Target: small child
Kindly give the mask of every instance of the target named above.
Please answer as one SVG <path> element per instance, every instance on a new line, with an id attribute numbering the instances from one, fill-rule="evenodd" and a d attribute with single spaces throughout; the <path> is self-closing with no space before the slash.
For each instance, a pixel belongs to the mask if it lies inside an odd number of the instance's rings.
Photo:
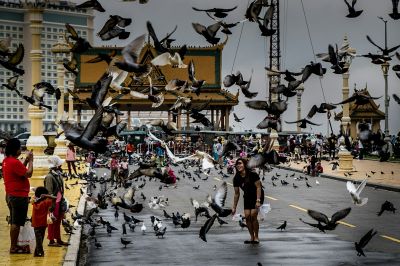
<path id="1" fill-rule="evenodd" d="M 37 187 L 35 191 L 35 196 L 33 204 L 32 213 L 32 226 L 34 230 L 36 241 L 36 246 L 34 254 L 35 257 L 44 257 L 43 242 L 47 225 L 47 217 L 48 213 L 53 211 L 55 206 L 55 201 L 56 197 L 48 194 L 48 190 L 44 187 Z"/>

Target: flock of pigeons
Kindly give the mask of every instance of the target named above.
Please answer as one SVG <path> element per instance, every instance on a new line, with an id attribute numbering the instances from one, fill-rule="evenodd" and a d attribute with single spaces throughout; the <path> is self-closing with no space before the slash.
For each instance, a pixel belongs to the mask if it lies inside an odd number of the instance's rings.
<path id="1" fill-rule="evenodd" d="M 146 197 L 141 190 L 152 181 L 160 181 L 161 177 L 147 172 L 137 173 L 138 169 L 145 169 L 156 168 L 155 165 L 137 161 L 139 168 L 132 173 L 125 184 L 125 189 L 118 189 L 112 186 L 108 188 L 108 172 L 99 178 L 94 170 L 80 176 L 82 180 L 86 181 L 88 208 L 85 215 L 76 214 L 71 216 L 74 221 L 74 226 L 89 225 L 87 233 L 89 241 L 94 241 L 93 245 L 98 249 L 103 247 L 97 238 L 101 225 L 106 231 L 108 236 L 112 236 L 114 231 L 119 231 L 116 225 L 106 219 L 100 214 L 99 209 L 107 210 L 110 203 L 113 209 L 115 221 L 119 220 L 121 211 L 123 216 L 122 225 L 122 235 L 120 239 L 122 245 L 126 247 L 133 242 L 126 231 L 128 227 L 132 233 L 139 227 L 142 234 L 148 234 L 150 221 L 153 234 L 158 238 L 164 238 L 169 226 L 178 227 L 184 230 L 190 227 L 192 222 L 192 212 L 186 212 L 182 214 L 178 211 L 171 213 L 166 212 L 166 208 L 171 209 L 173 207 L 165 196 L 159 196 Z M 214 186 L 214 196 L 208 195 L 205 201 L 201 203 L 192 196 L 190 202 L 194 209 L 194 222 L 197 222 L 199 217 L 207 218 L 199 231 L 199 238 L 207 243 L 207 234 L 217 220 L 220 226 L 229 223 L 223 219 L 231 215 L 231 208 L 225 205 L 228 190 L 226 182 L 222 182 L 220 186 Z M 207 172 L 202 171 L 202 163 L 190 160 L 186 160 L 179 165 L 172 160 L 171 165 L 177 167 L 177 184 L 160 184 L 159 191 L 166 189 L 176 189 L 179 183 L 183 179 L 198 185 L 193 187 L 194 191 L 199 189 L 201 181 L 206 182 L 211 175 L 210 171 L 219 171 L 218 175 L 225 176 L 222 172 L 223 168 L 216 165 Z M 352 208 L 348 207 L 333 214 L 330 218 L 322 212 L 314 210 L 307 210 L 308 215 L 317 223 L 309 222 L 299 218 L 302 222 L 323 232 L 335 230 L 341 221 L 350 214 Z M 347 182 L 347 188 L 354 204 L 360 207 L 366 204 L 368 200 L 360 195 L 366 184 L 366 179 L 357 186 L 351 182 Z M 359 241 L 354 244 L 358 256 L 365 256 L 364 249 L 368 243 L 377 232 L 371 228 Z M 127 215 L 127 212 L 140 213 L 147 206 L 150 210 L 162 211 L 163 218 L 151 215 L 149 220 L 144 218 L 140 219 Z M 391 202 L 385 201 L 376 215 L 381 216 L 385 211 L 395 213 L 396 209 Z M 272 183 L 281 177 L 282 186 L 286 186 L 289 175 L 281 176 L 279 170 L 272 174 Z M 247 227 L 244 217 L 240 215 L 236 215 L 231 219 L 237 222 L 242 229 Z M 309 177 L 296 177 L 294 173 L 289 176 L 297 180 L 305 179 L 308 188 L 313 187 L 307 182 Z M 287 220 L 276 229 L 282 231 L 287 229 Z M 143 174 L 150 178 L 142 178 Z M 95 188 L 100 184 L 100 190 Z M 97 213 L 97 218 L 91 216 Z M 261 182 L 265 181 L 264 175 Z M 316 185 L 320 184 L 316 179 Z M 97 193 L 97 197 L 92 196 Z"/>
<path id="2" fill-rule="evenodd" d="M 100 54 L 85 63 L 96 63 L 104 61 L 109 65 L 105 73 L 93 87 L 91 98 L 82 100 L 73 91 L 69 91 L 75 100 L 88 104 L 96 113 L 84 129 L 80 124 L 69 123 L 64 116 L 57 124 L 64 130 L 66 138 L 78 146 L 101 153 L 106 152 L 105 140 L 107 136 L 118 135 L 127 126 L 118 116 L 122 113 L 111 103 L 129 93 L 132 97 L 150 100 L 154 109 L 164 103 L 164 93 L 168 92 L 176 96 L 176 101 L 169 109 L 176 114 L 180 110 L 185 111 L 194 119 L 193 123 L 200 123 L 207 127 L 213 126 L 205 114 L 200 112 L 208 107 L 208 103 L 201 106 L 193 104 L 191 94 L 200 95 L 206 80 L 196 77 L 195 62 L 190 61 L 188 65 L 184 63 L 187 46 L 183 45 L 179 50 L 171 49 L 171 43 L 176 40 L 171 37 L 178 27 L 176 27 L 162 39 L 158 37 L 150 21 L 147 21 L 147 29 L 158 55 L 148 64 L 138 62 L 140 52 L 144 45 L 146 38 L 145 33 L 131 41 L 122 51 L 122 59 L 117 59 L 115 51 L 105 54 Z M 283 75 L 287 85 L 281 84 L 270 91 L 278 95 L 278 100 L 271 103 L 267 101 L 257 100 L 245 101 L 246 106 L 252 109 L 267 111 L 267 116 L 256 126 L 260 129 L 270 128 L 278 131 L 282 129 L 280 116 L 287 110 L 288 98 L 296 95 L 296 88 L 306 81 L 313 74 L 321 77 L 328 71 L 319 63 L 311 62 L 298 72 L 266 68 L 270 75 Z M 193 29 L 211 44 L 217 44 L 220 39 L 217 35 L 219 31 L 227 35 L 232 34 L 231 29 L 241 23 L 248 22 L 257 23 L 263 36 L 267 37 L 274 34 L 271 24 L 275 6 L 265 0 L 253 0 L 244 13 L 244 20 L 229 24 L 226 19 L 230 12 L 238 7 L 202 9 L 193 6 L 193 10 L 206 13 L 215 22 L 208 26 L 192 22 Z M 56 99 L 60 98 L 61 92 L 46 81 L 34 84 L 31 96 L 23 95 L 17 88 L 18 77 L 24 74 L 24 70 L 18 67 L 24 56 L 24 47 L 20 43 L 15 51 L 10 51 L 10 38 L 0 41 L 0 64 L 16 74 L 1 85 L 14 92 L 31 104 L 39 107 L 52 108 L 44 103 L 44 95 L 55 95 Z M 394 53 L 400 45 L 391 48 L 378 46 L 367 34 L 367 40 L 381 51 L 380 54 L 354 55 L 347 44 L 339 48 L 328 44 L 328 52 L 316 55 L 323 61 L 330 63 L 333 73 L 342 74 L 347 71 L 346 58 L 360 56 L 370 58 L 373 64 L 382 64 L 392 59 Z M 64 60 L 65 70 L 77 75 L 79 71 L 77 56 L 92 48 L 91 44 L 85 39 L 78 35 L 76 30 L 67 22 L 65 34 L 66 39 L 73 57 Z M 317 113 L 329 113 L 338 105 L 353 102 L 357 105 L 368 104 L 371 99 L 379 99 L 366 94 L 364 91 L 356 91 L 353 96 L 337 104 L 324 103 L 313 105 L 306 118 L 286 123 L 296 123 L 304 129 L 309 125 L 319 125 L 309 120 Z M 97 34 L 104 42 L 116 38 L 123 40 L 129 38 L 130 33 L 124 29 L 132 23 L 132 19 L 115 15 L 111 15 Z M 154 67 L 167 66 L 188 69 L 188 80 L 170 79 L 164 88 L 155 87 L 149 74 Z M 259 93 L 250 91 L 252 75 L 246 80 L 242 77 L 241 71 L 226 76 L 223 81 L 224 87 L 238 86 L 246 98 L 254 98 Z M 133 77 L 133 82 L 143 83 L 143 79 L 147 79 L 150 87 L 138 90 L 122 85 L 129 74 Z M 89 0 L 75 7 L 79 9 L 92 9 L 102 12 L 106 12 L 98 0 Z M 177 129 L 173 122 L 166 123 L 160 120 L 152 122 L 152 126 L 161 126 L 168 134 Z M 355 18 L 361 15 L 362 10 L 355 10 L 356 0 L 351 5 L 345 0 L 349 10 L 348 18 Z M 398 20 L 398 0 L 393 0 L 393 12 L 389 14 L 392 19 Z M 396 64 L 392 67 L 400 79 L 400 65 Z M 394 93 L 393 97 L 400 105 L 400 98 Z M 395 53 L 396 57 L 400 60 L 400 53 Z M 116 92 L 112 98 L 106 96 Z M 242 121 L 235 115 L 235 121 Z M 139 1 L 143 4 L 148 1 Z M 111 126 L 115 120 L 115 125 Z"/>

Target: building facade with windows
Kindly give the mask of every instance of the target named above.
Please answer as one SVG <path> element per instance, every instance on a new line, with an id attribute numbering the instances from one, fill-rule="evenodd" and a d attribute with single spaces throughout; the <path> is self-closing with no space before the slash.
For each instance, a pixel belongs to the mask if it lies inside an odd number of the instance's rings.
<path id="1" fill-rule="evenodd" d="M 60 35 L 64 34 L 65 28 L 65 23 L 69 23 L 76 29 L 78 34 L 93 44 L 93 21 L 94 17 L 91 11 L 81 10 L 77 10 L 74 3 L 66 1 L 54 0 L 39 4 L 43 5 L 43 16 L 41 38 L 41 50 L 42 54 L 41 75 L 41 80 L 48 82 L 56 86 L 57 80 L 57 66 L 54 54 L 51 51 L 52 45 L 56 43 Z M 30 95 L 32 90 L 31 77 L 29 69 L 30 65 L 30 59 L 29 55 L 32 45 L 31 41 L 30 24 L 28 17 L 29 10 L 33 5 L 38 4 L 37 1 L 25 1 L 27 2 L 8 0 L 9 1 L 0 0 L 0 40 L 11 37 L 11 51 L 15 50 L 19 43 L 23 44 L 25 49 L 25 53 L 23 61 L 21 65 L 25 70 L 25 74 L 19 77 L 18 84 L 19 92 Z M 2 86 L 0 89 L 0 130 L 19 132 L 19 131 L 30 130 L 30 123 L 27 110 L 28 105 L 26 101 L 18 97 L 16 93 L 9 90 Z M 45 95 L 45 103 L 53 107 L 51 111 L 46 109 L 45 116 L 43 120 L 44 126 L 44 131 L 54 131 L 55 127 L 54 122 L 56 118 L 57 110 L 57 103 L 55 98 Z M 7 80 L 14 75 L 12 72 L 0 66 L 0 84 L 7 83 Z M 83 118 L 90 119 L 91 114 L 82 113 Z M 68 79 L 66 77 L 64 86 L 67 88 Z"/>

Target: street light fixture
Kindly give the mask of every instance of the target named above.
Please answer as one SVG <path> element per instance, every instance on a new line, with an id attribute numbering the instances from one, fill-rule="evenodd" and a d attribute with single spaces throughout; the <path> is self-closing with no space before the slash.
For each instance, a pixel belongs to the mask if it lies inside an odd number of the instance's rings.
<path id="1" fill-rule="evenodd" d="M 297 95 L 296 93 L 297 99 L 297 120 L 301 120 L 301 97 L 304 91 L 304 87 L 301 83 L 296 89 Z M 301 129 L 299 125 L 301 124 L 297 123 L 297 133 L 301 133 Z"/>
<path id="2" fill-rule="evenodd" d="M 385 105 L 385 128 L 384 132 L 385 136 L 385 139 L 390 139 L 389 132 L 388 116 L 389 108 L 389 99 L 390 101 L 388 94 L 388 72 L 390 65 L 390 64 L 386 59 L 385 61 L 381 66 L 385 82 L 385 97 L 384 101 Z M 389 55 L 384 53 L 386 53 L 388 49 L 387 44 L 387 23 L 388 21 L 383 19 L 382 17 L 377 17 L 384 22 L 385 26 L 385 48 L 383 54 L 388 56 Z"/>

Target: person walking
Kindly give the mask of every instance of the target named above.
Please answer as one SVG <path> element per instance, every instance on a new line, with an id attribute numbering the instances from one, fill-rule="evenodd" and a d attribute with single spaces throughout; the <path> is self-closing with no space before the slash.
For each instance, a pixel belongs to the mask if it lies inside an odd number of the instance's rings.
<path id="1" fill-rule="evenodd" d="M 31 221 L 32 219 L 32 226 L 34 230 L 36 241 L 36 246 L 34 254 L 35 257 L 44 257 L 43 242 L 45 235 L 45 233 L 48 223 L 47 219 L 49 212 L 53 212 L 55 207 L 55 203 L 56 197 L 48 194 L 48 190 L 42 186 L 35 189 L 35 197 L 33 201 L 32 214 Z"/>
<path id="2" fill-rule="evenodd" d="M 73 143 L 70 142 L 68 145 L 66 157 L 67 166 L 68 166 L 69 177 L 72 178 L 73 176 L 71 171 L 71 167 L 73 169 L 74 173 L 74 177 L 77 177 L 77 173 L 75 164 L 76 158 L 76 152 Z"/>
<path id="3" fill-rule="evenodd" d="M 130 166 L 132 163 L 132 155 L 134 152 L 134 148 L 132 142 L 129 142 L 126 146 L 126 152 L 128 155 L 128 162 Z"/>
<path id="4" fill-rule="evenodd" d="M 242 158 L 237 159 L 235 166 L 236 168 L 236 173 L 233 179 L 233 184 L 235 193 L 234 196 L 234 200 L 232 210 L 232 215 L 236 214 L 236 210 L 240 195 L 240 188 L 243 192 L 244 206 L 244 211 L 246 222 L 247 227 L 250 235 L 250 240 L 243 241 L 246 244 L 259 244 L 259 238 L 258 234 L 259 230 L 259 224 L 257 218 L 259 207 L 263 204 L 264 200 L 264 192 L 261 183 L 259 175 L 247 167 L 247 160 Z"/>
<path id="5" fill-rule="evenodd" d="M 56 197 L 55 207 L 53 212 L 55 219 L 52 224 L 49 224 L 48 229 L 48 237 L 49 242 L 48 246 L 57 247 L 68 246 L 69 244 L 61 240 L 61 236 L 60 232 L 61 222 L 64 217 L 65 213 L 67 209 L 66 201 L 64 197 L 64 182 L 62 176 L 62 171 L 61 167 L 64 161 L 59 156 L 53 155 L 48 158 L 49 166 L 49 172 L 45 178 L 44 183 L 45 188 L 48 190 L 49 194 Z"/>
<path id="6" fill-rule="evenodd" d="M 8 140 L 5 150 L 5 158 L 2 163 L 2 167 L 3 173 L 7 204 L 10 214 L 10 238 L 11 242 L 9 254 L 30 253 L 29 246 L 27 247 L 18 246 L 17 243 L 20 230 L 20 227 L 24 225 L 26 221 L 29 202 L 28 196 L 30 188 L 30 184 L 29 179 L 32 175 L 33 171 L 33 153 L 28 151 L 24 163 L 17 159 L 21 154 L 21 144 L 19 140 L 15 138 Z"/>
<path id="7" fill-rule="evenodd" d="M 114 181 L 117 185 L 118 179 L 118 172 L 119 162 L 117 158 L 117 153 L 114 152 L 111 156 L 110 167 L 111 172 L 110 176 L 111 182 L 111 186 L 114 186 Z"/>

